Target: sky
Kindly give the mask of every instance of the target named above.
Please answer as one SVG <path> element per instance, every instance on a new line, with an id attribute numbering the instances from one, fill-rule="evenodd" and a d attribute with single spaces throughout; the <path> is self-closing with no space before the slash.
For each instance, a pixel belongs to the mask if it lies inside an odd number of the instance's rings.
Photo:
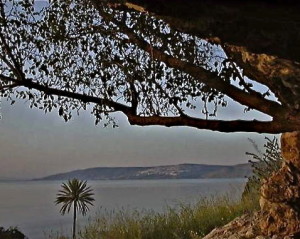
<path id="1" fill-rule="evenodd" d="M 0 111 L 2 118 L 0 122 L 0 178 L 29 179 L 62 172 L 93 167 L 138 166 L 148 166 L 165 165 L 185 163 L 214 164 L 228 165 L 241 163 L 245 163 L 250 159 L 244 152 L 255 152 L 253 145 L 249 142 L 248 138 L 255 140 L 258 145 L 263 145 L 265 135 L 254 133 L 222 133 L 195 129 L 187 127 L 176 127 L 170 128 L 158 126 L 141 127 L 129 125 L 125 117 L 117 115 L 120 128 L 114 129 L 94 125 L 94 120 L 87 111 L 66 124 L 59 116 L 57 112 L 46 114 L 39 110 L 31 109 L 25 102 L 18 102 L 11 106 L 2 98 Z M 240 110 L 232 108 L 229 112 L 231 116 L 239 118 Z M 263 115 L 257 118 L 266 119 Z"/>

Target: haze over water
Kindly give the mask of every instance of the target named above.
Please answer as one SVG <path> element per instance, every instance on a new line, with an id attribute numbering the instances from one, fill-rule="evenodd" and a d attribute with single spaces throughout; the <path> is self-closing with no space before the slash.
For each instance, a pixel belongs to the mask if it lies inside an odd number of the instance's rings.
<path id="1" fill-rule="evenodd" d="M 190 180 L 148 180 L 100 181 L 89 181 L 88 183 L 94 190 L 96 200 L 87 217 L 79 217 L 78 224 L 82 226 L 88 221 L 88 217 L 92 217 L 104 210 L 113 210 L 124 209 L 132 210 L 137 209 L 141 210 L 145 209 L 162 212 L 168 206 L 174 207 L 182 203 L 196 203 L 201 197 L 221 195 L 228 193 L 232 195 L 236 198 L 240 197 L 242 191 L 245 184 L 245 179 L 192 179 Z M 70 235 L 72 222 L 72 214 L 63 216 L 59 215 L 59 206 L 55 206 L 54 202 L 57 191 L 60 189 L 61 181 L 19 181 L 17 182 L 0 182 L 0 189 L 1 193 L 0 202 L 0 225 L 5 227 L 16 226 L 30 239 L 43 239 L 52 232 L 59 231 Z"/>

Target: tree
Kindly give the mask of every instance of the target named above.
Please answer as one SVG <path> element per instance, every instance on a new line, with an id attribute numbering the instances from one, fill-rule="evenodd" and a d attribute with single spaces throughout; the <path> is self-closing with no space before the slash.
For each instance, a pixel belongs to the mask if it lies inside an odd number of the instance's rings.
<path id="1" fill-rule="evenodd" d="M 94 198 L 93 197 L 94 193 L 93 193 L 91 188 L 87 186 L 87 181 L 83 182 L 75 178 L 71 180 L 70 180 L 66 183 L 62 183 L 62 188 L 57 195 L 57 197 L 55 203 L 58 204 L 63 204 L 60 210 L 63 216 L 66 212 L 68 212 L 68 214 L 73 206 L 73 239 L 77 238 L 76 237 L 76 225 L 77 211 L 79 211 L 82 215 L 86 215 L 86 214 L 89 209 L 88 205 L 93 205 Z"/>
<path id="2" fill-rule="evenodd" d="M 14 103 L 16 99 L 23 99 L 30 102 L 30 107 L 36 107 L 47 112 L 54 110 L 67 121 L 76 113 L 89 109 L 95 117 L 95 124 L 100 123 L 117 125 L 113 117 L 114 112 L 124 113 L 131 125 L 142 125 L 183 126 L 227 132 L 283 133 L 281 143 L 285 165 L 262 186 L 262 220 L 261 227 L 264 234 L 271 235 L 276 234 L 284 236 L 300 232 L 300 217 L 298 213 L 300 186 L 294 183 L 300 180 L 300 89 L 299 48 L 299 27 L 298 20 L 299 4 L 295 3 L 291 8 L 286 2 L 276 1 L 270 4 L 268 0 L 243 3 L 233 0 L 189 1 L 175 0 L 170 4 L 161 0 L 106 1 L 86 0 L 51 1 L 40 10 L 35 9 L 31 0 L 18 1 L 8 0 L 1 0 L 0 11 L 0 75 L 2 96 Z M 233 104 L 233 102 L 243 105 L 246 111 L 255 110 L 270 116 L 268 121 L 234 119 L 230 120 L 223 120 L 217 117 L 218 109 Z M 222 19 L 227 24 L 221 25 Z"/>

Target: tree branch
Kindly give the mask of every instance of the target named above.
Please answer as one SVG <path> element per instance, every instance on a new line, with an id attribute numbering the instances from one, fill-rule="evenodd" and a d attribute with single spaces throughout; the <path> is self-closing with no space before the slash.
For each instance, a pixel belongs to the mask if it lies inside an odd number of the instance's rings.
<path id="1" fill-rule="evenodd" d="M 269 133 L 276 134 L 278 133 L 295 131 L 300 129 L 300 125 L 287 124 L 283 124 L 273 121 L 256 121 L 258 120 L 249 121 L 237 120 L 233 121 L 211 120 L 206 120 L 197 118 L 180 116 L 178 117 L 169 117 L 153 116 L 145 117 L 133 115 L 128 115 L 129 124 L 133 125 L 146 126 L 157 125 L 169 127 L 178 126 L 186 126 L 195 128 L 200 129 L 204 129 L 229 133 L 230 132 L 248 132 Z"/>
<path id="2" fill-rule="evenodd" d="M 19 85 L 19 86 L 23 86 L 29 88 L 29 89 L 33 89 L 44 92 L 44 93 L 52 95 L 56 95 L 70 98 L 80 100 L 83 102 L 87 103 L 88 102 L 103 105 L 105 105 L 112 108 L 116 111 L 120 111 L 124 113 L 125 114 L 127 114 L 132 111 L 132 108 L 123 104 L 118 103 L 108 99 L 105 99 L 87 95 L 68 91 L 52 88 L 49 87 L 32 81 L 31 79 L 27 79 L 23 81 L 21 81 L 6 76 L 0 75 L 1 80 L 13 82 Z"/>
<path id="3" fill-rule="evenodd" d="M 237 120 L 233 121 L 211 120 L 207 120 L 190 117 L 185 115 L 176 117 L 150 116 L 146 117 L 137 115 L 131 107 L 118 103 L 108 99 L 104 99 L 92 96 L 51 88 L 32 81 L 31 79 L 28 79 L 21 81 L 6 76 L 0 75 L 0 79 L 9 82 L 15 82 L 10 86 L 22 86 L 40 91 L 46 93 L 46 94 L 62 96 L 86 102 L 104 105 L 112 108 L 116 111 L 119 111 L 125 114 L 128 118 L 130 124 L 143 126 L 154 125 L 158 125 L 170 127 L 175 126 L 184 126 L 193 127 L 199 129 L 204 129 L 223 132 L 247 132 L 270 133 L 292 132 L 290 131 L 300 130 L 300 126 L 299 122 L 282 122 L 270 121 L 266 122 L 253 120 L 254 121 L 249 121 Z"/>
<path id="4" fill-rule="evenodd" d="M 225 52 L 243 69 L 243 73 L 248 76 L 252 80 L 258 82 L 258 83 L 266 85 L 278 98 L 282 105 L 296 105 L 300 103 L 299 99 L 300 91 L 300 70 L 299 63 L 293 62 L 289 60 L 279 58 L 274 56 L 263 54 L 257 54 L 250 52 L 244 47 L 240 47 L 226 44 L 224 47 Z"/>
<path id="5" fill-rule="evenodd" d="M 12 88 L 20 86 L 20 84 L 18 83 L 12 83 L 14 84 L 5 85 L 1 85 L 0 83 L 0 90 L 12 89 Z M 1 79 L 1 75 L 0 77 Z"/>
<path id="6" fill-rule="evenodd" d="M 7 60 L 4 56 L 0 54 L 0 58 L 10 69 L 15 75 L 16 76 L 18 77 L 19 75 L 19 71 Z"/>
<path id="7" fill-rule="evenodd" d="M 135 114 L 137 114 L 138 104 L 138 96 L 139 96 L 134 84 L 134 79 L 130 78 L 132 79 L 128 80 L 130 87 L 132 102 L 131 101 L 132 106 L 131 109 L 132 107 L 132 112 Z"/>
<path id="8" fill-rule="evenodd" d="M 189 74 L 196 79 L 210 87 L 215 89 L 221 92 L 236 101 L 251 108 L 272 116 L 283 113 L 284 109 L 281 105 L 276 102 L 268 100 L 258 95 L 252 95 L 232 85 L 228 82 L 223 81 L 216 72 L 210 72 L 210 71 L 187 62 L 181 60 L 171 56 L 163 52 L 159 49 L 152 46 L 143 39 L 142 39 L 135 34 L 133 30 L 129 28 L 124 24 L 114 19 L 114 17 L 105 12 L 102 7 L 100 2 L 93 0 L 92 2 L 103 18 L 108 22 L 112 22 L 118 26 L 120 30 L 128 36 L 130 42 L 136 45 L 141 49 L 147 52 L 152 55 L 154 59 L 164 62 L 168 67 L 174 68 Z"/>
<path id="9" fill-rule="evenodd" d="M 23 72 L 22 69 L 22 68 L 18 62 L 15 58 L 12 52 L 11 53 L 11 49 L 6 41 L 5 37 L 4 36 L 0 30 L 0 37 L 2 44 L 3 49 L 9 57 L 13 63 L 14 64 L 13 68 L 11 65 L 10 68 L 14 71 L 16 75 L 19 79 L 20 80 L 24 80 L 25 77 Z"/>

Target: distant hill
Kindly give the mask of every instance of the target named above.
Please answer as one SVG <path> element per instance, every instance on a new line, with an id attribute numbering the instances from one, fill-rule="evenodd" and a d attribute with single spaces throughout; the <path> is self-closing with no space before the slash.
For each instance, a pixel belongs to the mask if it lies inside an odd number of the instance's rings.
<path id="1" fill-rule="evenodd" d="M 37 179 L 35 180 L 67 180 L 72 178 L 76 178 L 84 180 L 115 180 L 138 179 L 189 179 L 212 178 L 239 178 L 251 175 L 252 171 L 250 164 L 241 164 L 229 166 L 221 165 L 190 164 L 180 164 L 178 165 L 159 166 L 149 167 L 104 167 L 90 168 L 81 170 L 77 170 L 64 173 L 57 174 Z"/>

